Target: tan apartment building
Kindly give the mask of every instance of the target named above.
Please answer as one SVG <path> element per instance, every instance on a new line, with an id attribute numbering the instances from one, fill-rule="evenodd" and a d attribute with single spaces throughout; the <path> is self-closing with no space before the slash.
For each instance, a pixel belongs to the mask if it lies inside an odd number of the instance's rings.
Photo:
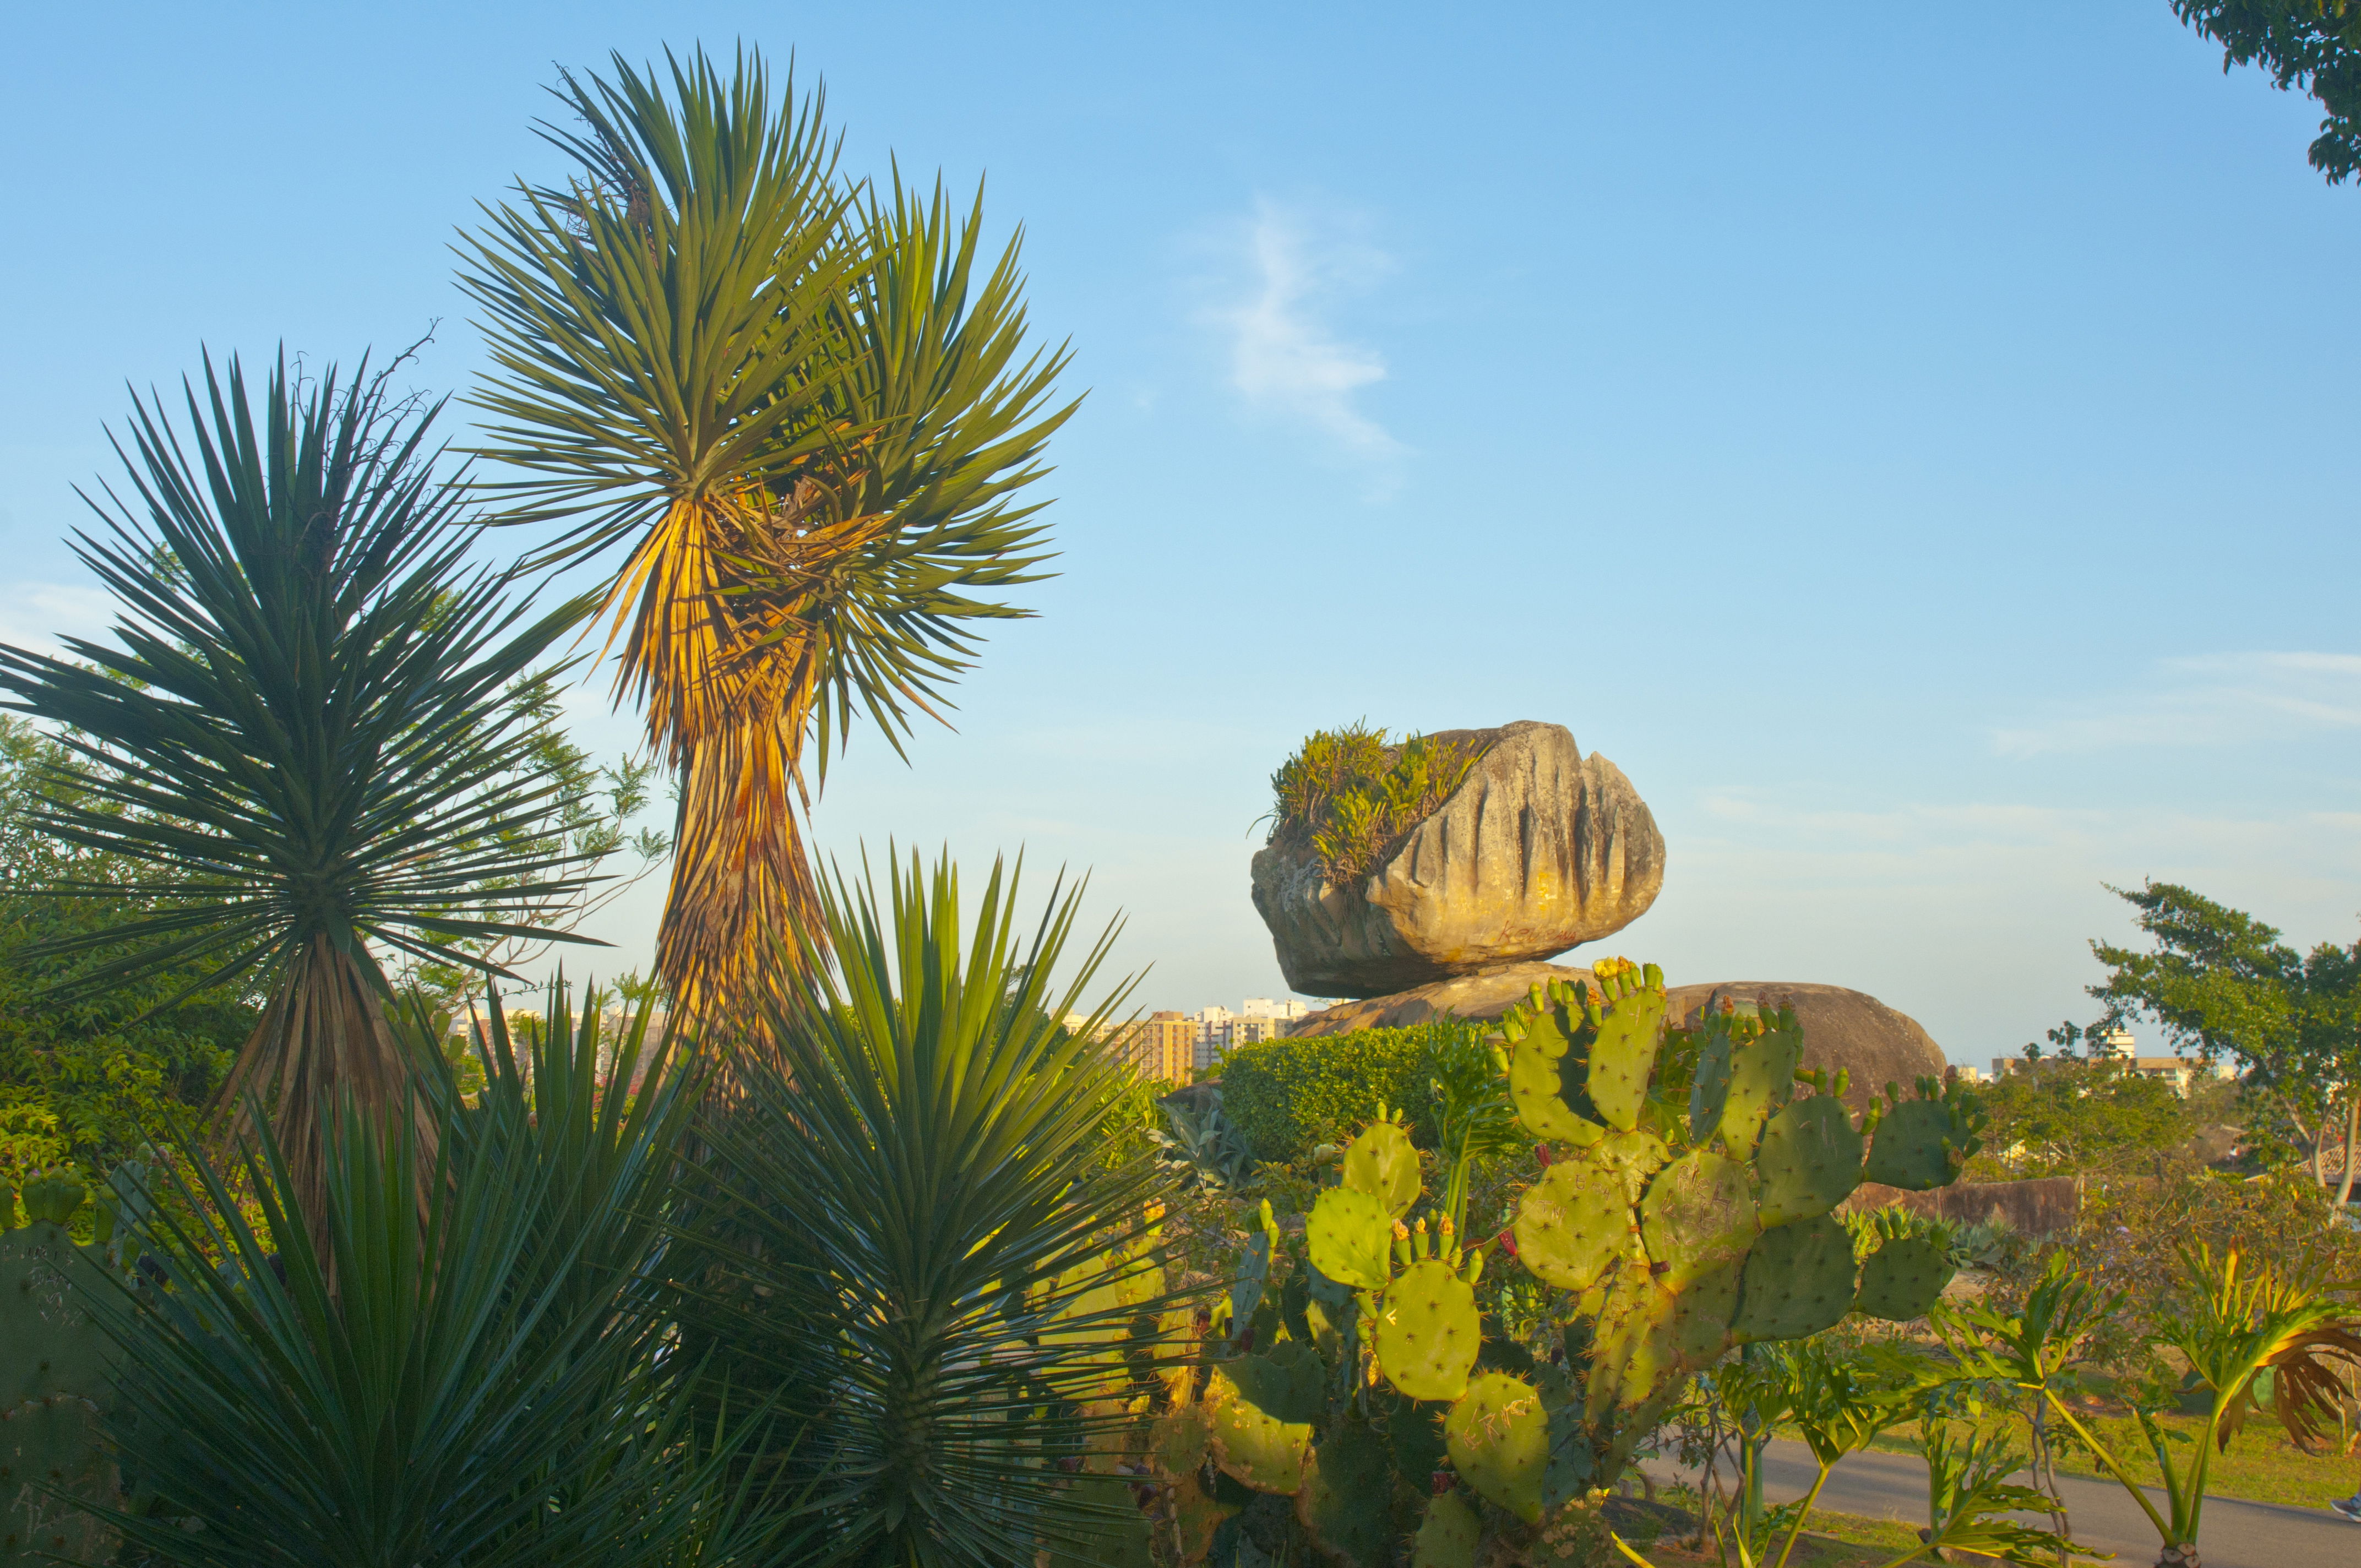
<path id="1" fill-rule="evenodd" d="M 1147 1019 L 1121 1025 L 1114 1032 L 1113 1044 L 1144 1078 L 1185 1085 L 1192 1081 L 1198 1037 L 1198 1024 L 1177 1011 L 1159 1011 Z"/>

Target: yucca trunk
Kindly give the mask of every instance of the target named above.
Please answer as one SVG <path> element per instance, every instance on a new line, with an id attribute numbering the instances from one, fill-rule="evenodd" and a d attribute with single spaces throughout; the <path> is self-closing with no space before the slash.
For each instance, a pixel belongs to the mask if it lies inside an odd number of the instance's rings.
<path id="1" fill-rule="evenodd" d="M 727 498 L 675 501 L 612 590 L 610 614 L 636 599 L 620 685 L 644 695 L 650 741 L 669 755 L 680 783 L 674 870 L 658 945 L 657 966 L 684 1017 L 745 1024 L 759 1015 L 769 975 L 799 960 L 798 932 L 818 933 L 818 900 L 799 819 L 809 805 L 802 773 L 803 743 L 811 722 L 822 651 L 808 617 L 826 594 L 830 569 L 875 537 L 885 519 L 825 520 L 834 492 L 807 479 L 783 502 L 758 485 Z"/>
<path id="2" fill-rule="evenodd" d="M 326 1212 L 325 1124 L 342 1104 L 377 1127 L 391 1126 L 399 1114 L 411 1116 L 421 1174 L 434 1169 L 436 1124 L 413 1078 L 410 1054 L 385 1015 L 383 981 L 370 959 L 337 945 L 324 932 L 310 938 L 283 972 L 255 1030 L 240 1050 L 214 1107 L 233 1143 L 251 1138 L 257 1103 L 269 1110 L 274 1136 L 286 1162 L 289 1182 L 302 1214 L 316 1228 Z"/>
<path id="3" fill-rule="evenodd" d="M 777 738 L 784 718 L 733 728 L 696 742 L 682 774 L 670 886 L 658 939 L 657 965 L 682 1015 L 717 1024 L 746 1021 L 757 1013 L 768 972 L 798 948 L 793 930 L 810 927 L 817 900 L 790 793 L 792 765 Z"/>

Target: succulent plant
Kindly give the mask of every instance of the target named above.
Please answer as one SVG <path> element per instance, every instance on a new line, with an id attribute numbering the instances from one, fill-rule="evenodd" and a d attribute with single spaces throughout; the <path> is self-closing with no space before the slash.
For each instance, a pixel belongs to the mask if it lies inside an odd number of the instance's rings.
<path id="1" fill-rule="evenodd" d="M 101 1439 L 100 1420 L 113 1401 L 103 1336 L 75 1302 L 74 1294 L 109 1265 L 102 1245 L 76 1245 L 64 1230 L 86 1200 L 87 1188 L 73 1177 L 52 1175 L 26 1182 L 27 1226 L 7 1231 L 0 1219 L 0 1564 L 49 1561 L 49 1553 L 102 1557 L 112 1549 L 112 1534 L 101 1522 L 74 1509 L 70 1499 L 76 1496 L 111 1506 L 117 1502 L 115 1472 Z"/>
<path id="2" fill-rule="evenodd" d="M 1565 1149 L 1521 1201 L 1515 1232 L 1521 1261 L 1548 1283 L 1582 1293 L 1580 1310 L 1594 1321 L 1578 1418 L 1596 1477 L 1610 1482 L 1693 1375 L 1741 1342 L 1804 1337 L 1857 1310 L 1881 1316 L 1920 1316 L 1950 1276 L 1938 1248 L 1889 1243 L 1858 1265 L 1848 1234 L 1828 1214 L 1868 1178 L 1920 1190 L 1951 1181 L 1975 1146 L 1982 1116 L 1971 1096 L 1923 1081 L 1914 1101 L 1888 1090 L 1888 1103 L 1857 1124 L 1839 1097 L 1843 1086 L 1798 1070 L 1803 1039 L 1791 1007 L 1773 1002 L 1710 1005 L 1697 1029 L 1667 1029 L 1662 973 L 1612 959 L 1597 964 L 1598 994 L 1539 989 L 1501 1020 L 1515 1105 L 1529 1132 Z"/>
<path id="3" fill-rule="evenodd" d="M 1455 1491 L 1446 1490 L 1429 1499 L 1414 1541 L 1411 1560 L 1412 1568 L 1476 1568 L 1482 1523 L 1477 1510 Z"/>
<path id="4" fill-rule="evenodd" d="M 1692 1376 L 1743 1343 L 1801 1339 L 1856 1310 L 1889 1318 L 1921 1316 L 1950 1277 L 1944 1248 L 1879 1227 L 1865 1261 L 1834 1210 L 1878 1171 L 1929 1186 L 1954 1179 L 1982 1122 L 1972 1098 L 1922 1083 L 1914 1100 L 1893 1093 L 1859 1124 L 1841 1102 L 1842 1081 L 1799 1070 L 1803 1038 L 1791 1007 L 1722 1000 L 1694 1028 L 1668 1027 L 1662 974 L 1613 959 L 1596 966 L 1598 991 L 1562 982 L 1537 988 L 1502 1020 L 1496 1038 L 1519 1124 L 1545 1146 L 1545 1173 L 1521 1195 L 1510 1233 L 1470 1247 L 1455 1233 L 1451 1207 L 1422 1193 L 1418 1155 L 1398 1120 L 1383 1115 L 1352 1141 L 1305 1218 L 1301 1253 L 1291 1252 L 1267 1205 L 1204 1346 L 1213 1364 L 1198 1395 L 1196 1362 L 1162 1378 L 1170 1409 L 1158 1423 L 1153 1468 L 1169 1487 L 1171 1530 L 1184 1563 L 1258 1561 L 1274 1528 L 1300 1529 L 1334 1561 L 1370 1568 L 1398 1561 L 1406 1536 L 1413 1568 L 1471 1568 L 1488 1551 L 1475 1495 L 1532 1529 L 1619 1475 Z M 1476 1290 L 1491 1251 L 1512 1238 L 1515 1261 L 1564 1296 L 1564 1365 L 1488 1337 Z M 1292 1497 L 1292 1519 L 1273 1528 L 1253 1493 Z"/>

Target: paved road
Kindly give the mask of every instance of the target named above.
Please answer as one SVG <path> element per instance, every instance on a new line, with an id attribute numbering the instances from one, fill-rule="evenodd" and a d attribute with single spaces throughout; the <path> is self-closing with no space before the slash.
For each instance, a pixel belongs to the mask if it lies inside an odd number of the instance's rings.
<path id="1" fill-rule="evenodd" d="M 2210 1497 L 2202 1515 L 2200 1547 L 2205 1568 L 2349 1568 L 2361 1562 L 2361 1529 L 2324 1510 Z M 1927 1519 L 1926 1471 L 1916 1456 L 1872 1452 L 1849 1456 L 1833 1471 L 1817 1506 L 1835 1511 L 1924 1526 Z M 2096 1551 L 2114 1552 L 2124 1568 L 2142 1568 L 2154 1562 L 2158 1540 L 2146 1516 L 2118 1485 L 2069 1476 L 2059 1480 L 2074 1539 Z M 1808 1450 L 1802 1442 L 1779 1441 L 1770 1444 L 1765 1475 L 1766 1497 L 1773 1504 L 1804 1495 L 1817 1471 Z M 1682 1473 L 1669 1462 L 1651 1462 L 1647 1468 L 1659 1484 L 1679 1478 Z M 2166 1510 L 2163 1494 L 2151 1488 L 2150 1497 L 2160 1513 Z"/>

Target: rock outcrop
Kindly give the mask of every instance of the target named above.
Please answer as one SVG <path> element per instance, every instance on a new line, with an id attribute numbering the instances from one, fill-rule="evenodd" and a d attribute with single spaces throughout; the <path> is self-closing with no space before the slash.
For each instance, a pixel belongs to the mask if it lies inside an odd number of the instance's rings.
<path id="1" fill-rule="evenodd" d="M 1560 979 L 1592 981 L 1588 969 L 1532 961 L 1436 981 L 1389 995 L 1342 1003 L 1300 1020 L 1288 1033 L 1292 1036 L 1345 1033 L 1361 1029 L 1406 1027 L 1446 1014 L 1481 1022 L 1498 1018 L 1528 994 L 1532 985 Z"/>
<path id="2" fill-rule="evenodd" d="M 2000 1218 L 2026 1236 L 2048 1236 L 2070 1230 L 2080 1211 L 2080 1188 L 2073 1177 L 2059 1177 L 1990 1183 L 1960 1183 L 1927 1191 L 1908 1191 L 1864 1181 L 1838 1209 L 1843 1212 L 1867 1212 L 1888 1207 L 1898 1207 L 1964 1226 Z"/>
<path id="3" fill-rule="evenodd" d="M 1600 755 L 1585 758 L 1564 726 L 1521 720 L 1494 729 L 1442 732 L 1435 740 L 1479 740 L 1488 746 L 1462 784 L 1363 881 L 1330 886 L 1323 865 L 1310 850 L 1267 848 L 1253 858 L 1253 900 L 1272 935 L 1280 968 L 1290 988 L 1304 994 L 1376 997 L 1545 958 L 1619 931 L 1650 907 L 1662 886 L 1665 847 L 1647 806 L 1618 768 Z"/>
<path id="4" fill-rule="evenodd" d="M 1846 1102 L 1858 1113 L 1891 1081 L 1908 1092 L 1920 1075 L 1941 1078 L 1948 1062 L 1943 1051 L 1918 1023 L 1872 996 L 1847 988 L 1806 982 L 1750 981 L 1685 985 L 1667 988 L 1667 1019 L 1691 1025 L 1709 1000 L 1719 994 L 1740 1003 L 1783 996 L 1792 1000 L 1805 1037 L 1803 1067 L 1850 1073 Z M 1296 1036 L 1342 1033 L 1364 1028 L 1409 1026 L 1446 1013 L 1481 1022 L 1498 1018 L 1537 984 L 1554 979 L 1590 981 L 1587 969 L 1532 962 L 1438 981 L 1387 996 L 1343 1003 L 1304 1018 L 1290 1033 Z"/>
<path id="5" fill-rule="evenodd" d="M 1863 992 L 1836 986 L 1805 982 L 1747 981 L 1674 986 L 1667 989 L 1667 1018 L 1688 1024 L 1717 992 L 1741 1002 L 1773 997 L 1791 997 L 1804 1035 L 1803 1068 L 1848 1071 L 1850 1082 L 1845 1099 L 1851 1110 L 1861 1111 L 1891 1082 L 1908 1095 L 1920 1075 L 1941 1079 L 1949 1061 L 1943 1051 L 1917 1021 Z"/>

